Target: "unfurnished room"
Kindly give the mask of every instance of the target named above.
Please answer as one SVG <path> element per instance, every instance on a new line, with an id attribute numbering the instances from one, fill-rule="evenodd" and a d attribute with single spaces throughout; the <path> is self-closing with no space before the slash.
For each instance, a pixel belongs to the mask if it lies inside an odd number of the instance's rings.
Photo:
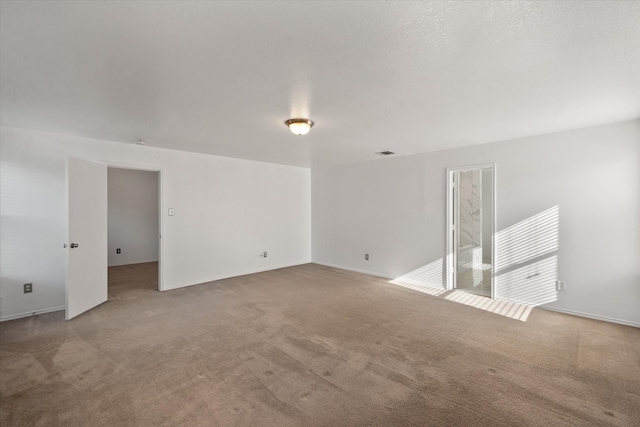
<path id="1" fill-rule="evenodd" d="M 0 1 L 0 426 L 640 426 L 640 1 Z"/>

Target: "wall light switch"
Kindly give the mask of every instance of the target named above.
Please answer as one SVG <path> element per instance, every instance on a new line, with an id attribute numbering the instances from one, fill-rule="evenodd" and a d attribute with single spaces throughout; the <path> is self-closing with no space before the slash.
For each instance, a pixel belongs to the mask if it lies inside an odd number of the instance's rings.
<path id="1" fill-rule="evenodd" d="M 556 287 L 557 291 L 566 291 L 566 283 L 567 282 L 558 280 L 556 283 Z"/>
<path id="2" fill-rule="evenodd" d="M 169 208 L 168 211 L 168 215 L 170 216 L 174 216 L 174 208 Z"/>

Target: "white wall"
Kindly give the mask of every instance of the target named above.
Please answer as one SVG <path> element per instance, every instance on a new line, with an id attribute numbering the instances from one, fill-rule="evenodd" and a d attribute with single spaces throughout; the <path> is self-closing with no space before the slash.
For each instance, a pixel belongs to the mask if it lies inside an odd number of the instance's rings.
<path id="1" fill-rule="evenodd" d="M 428 272 L 420 280 L 437 281 L 442 274 L 442 260 L 445 250 L 445 167 L 497 162 L 497 226 L 499 234 L 557 206 L 559 214 L 559 247 L 549 254 L 557 259 L 556 276 L 567 282 L 567 291 L 555 294 L 556 300 L 546 306 L 570 312 L 640 325 L 640 121 L 635 121 L 459 149 L 316 169 L 311 174 L 305 169 L 9 128 L 0 128 L 0 294 L 3 319 L 64 306 L 65 160 L 68 156 L 162 170 L 163 192 L 163 276 L 166 289 L 310 261 L 311 237 L 313 261 L 396 278 L 428 265 Z M 514 266 L 505 268 L 501 285 L 508 291 Z M 22 283 L 34 282 L 34 293 L 22 294 Z M 176 208 L 176 217 L 165 216 L 168 207 Z M 496 262 L 508 265 L 509 253 Z M 262 250 L 269 250 L 269 258 L 258 257 Z M 364 260 L 364 252 L 371 255 L 369 262 Z"/>
<path id="2" fill-rule="evenodd" d="M 312 169 L 312 258 L 315 262 L 368 272 L 390 278 L 405 276 L 433 285 L 441 285 L 442 261 L 445 254 L 445 169 L 449 167 L 490 163 L 497 163 L 497 229 L 503 243 L 495 261 L 503 268 L 496 281 L 498 296 L 538 303 L 545 303 L 547 307 L 593 317 L 640 325 L 640 120 L 452 150 Z M 555 292 L 554 283 L 557 278 L 567 281 L 566 292 Z M 509 226 L 526 232 L 508 236 Z M 554 212 L 560 212 L 557 233 Z M 364 253 L 370 253 L 370 261 L 364 259 Z"/>
<path id="3" fill-rule="evenodd" d="M 216 279 L 310 262 L 310 173 L 307 169 L 177 151 L 10 128 L 0 128 L 1 185 L 0 190 L 0 296 L 2 300 L 2 318 L 7 319 L 26 313 L 40 312 L 64 306 L 65 252 L 61 245 L 65 242 L 65 159 L 70 156 L 121 165 L 161 170 L 162 180 L 162 275 L 165 289 L 206 282 Z M 33 282 L 34 290 L 32 294 L 22 294 L 22 283 Z M 165 216 L 169 207 L 175 208 L 175 216 Z M 268 251 L 268 258 L 259 257 L 261 251 Z"/>
<path id="4" fill-rule="evenodd" d="M 158 240 L 159 232 L 158 209 L 158 172 L 116 168 L 108 168 L 108 265 L 112 266 L 158 261 Z M 121 249 L 121 253 L 117 254 L 117 248 Z"/>

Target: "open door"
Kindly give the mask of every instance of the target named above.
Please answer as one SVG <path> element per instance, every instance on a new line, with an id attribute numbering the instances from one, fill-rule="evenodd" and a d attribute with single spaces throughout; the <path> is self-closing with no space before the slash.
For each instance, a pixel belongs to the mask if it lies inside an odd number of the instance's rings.
<path id="1" fill-rule="evenodd" d="M 67 242 L 65 246 L 67 252 L 66 275 L 66 319 L 68 320 L 106 301 L 108 297 L 107 263 L 107 169 L 105 165 L 69 157 L 67 164 L 67 194 L 68 224 Z"/>
<path id="2" fill-rule="evenodd" d="M 496 223 L 495 184 L 496 164 L 447 168 L 447 218 L 445 280 L 446 290 L 459 289 L 466 292 L 491 298 L 495 298 L 494 278 L 495 250 L 493 243 Z"/>

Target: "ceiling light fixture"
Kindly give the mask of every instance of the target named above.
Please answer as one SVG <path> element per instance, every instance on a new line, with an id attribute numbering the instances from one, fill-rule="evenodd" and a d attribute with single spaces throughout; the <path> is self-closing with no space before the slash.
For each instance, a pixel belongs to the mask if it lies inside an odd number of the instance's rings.
<path id="1" fill-rule="evenodd" d="M 297 118 L 293 118 L 285 121 L 285 123 L 289 128 L 291 132 L 297 135 L 306 135 L 314 124 L 314 122 L 308 119 Z"/>

